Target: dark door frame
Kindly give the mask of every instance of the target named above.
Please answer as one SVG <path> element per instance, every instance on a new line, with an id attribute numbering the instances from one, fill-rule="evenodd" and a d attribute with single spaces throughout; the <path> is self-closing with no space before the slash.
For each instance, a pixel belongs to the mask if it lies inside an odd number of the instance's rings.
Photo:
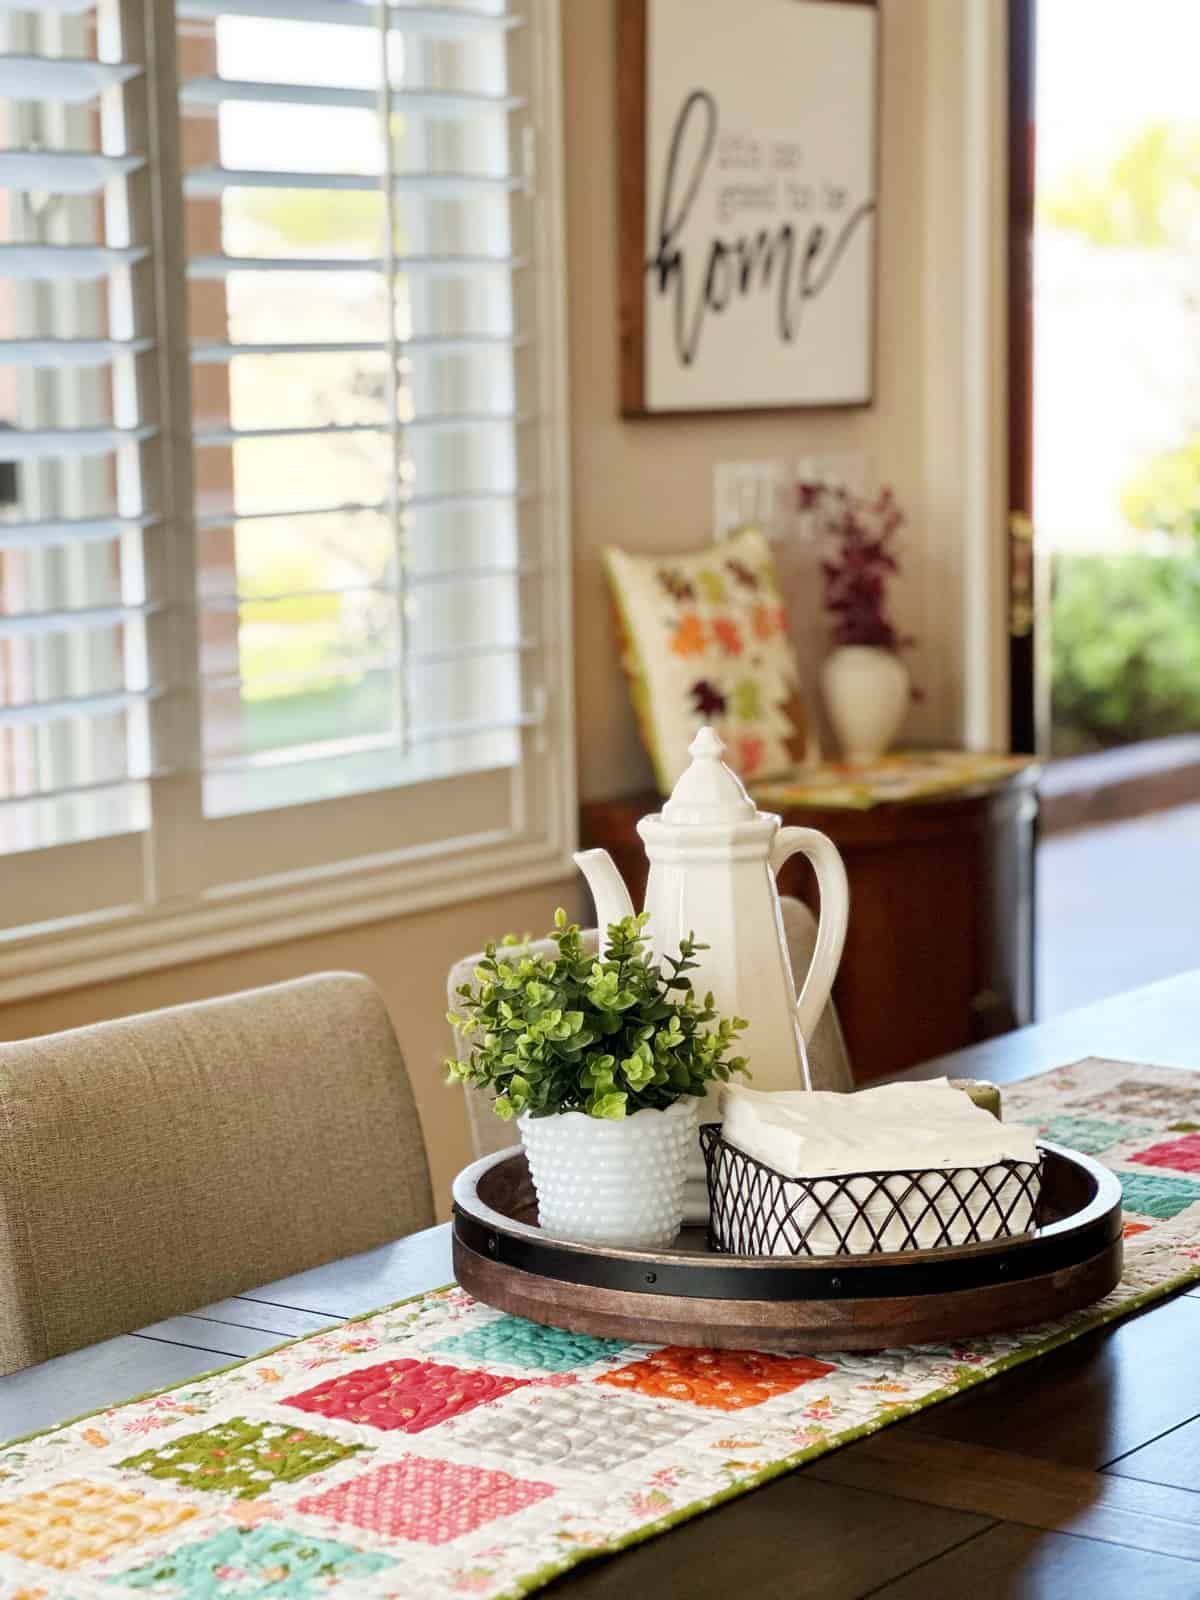
<path id="1" fill-rule="evenodd" d="M 1035 43 L 1037 0 L 1008 0 L 1008 289 L 1007 293 L 1008 485 L 1010 748 L 1017 753 L 1037 753 L 1039 728 L 1038 615 L 1033 516 L 1033 242 L 1035 195 Z"/>

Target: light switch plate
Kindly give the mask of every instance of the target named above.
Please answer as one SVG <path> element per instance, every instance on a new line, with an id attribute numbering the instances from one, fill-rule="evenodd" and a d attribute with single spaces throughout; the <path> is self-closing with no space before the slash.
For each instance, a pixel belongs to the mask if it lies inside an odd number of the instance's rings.
<path id="1" fill-rule="evenodd" d="M 843 486 L 862 493 L 865 488 L 867 472 L 866 455 L 857 451 L 832 451 L 803 456 L 792 462 L 780 459 L 743 462 L 723 462 L 715 465 L 713 479 L 713 538 L 719 542 L 745 526 L 757 526 L 775 541 L 797 532 L 795 485 L 802 481 Z"/>

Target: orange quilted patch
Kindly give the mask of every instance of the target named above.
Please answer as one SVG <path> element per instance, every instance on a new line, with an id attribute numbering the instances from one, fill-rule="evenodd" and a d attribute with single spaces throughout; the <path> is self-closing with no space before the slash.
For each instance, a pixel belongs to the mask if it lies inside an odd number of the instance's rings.
<path id="1" fill-rule="evenodd" d="M 744 646 L 741 634 L 736 624 L 730 618 L 718 617 L 711 623 L 714 637 L 726 655 L 737 656 L 742 654 Z"/>
<path id="2" fill-rule="evenodd" d="M 770 639 L 780 626 L 780 615 L 779 608 L 760 604 L 755 606 L 752 615 L 752 623 L 755 635 L 760 640 L 765 641 Z"/>
<path id="3" fill-rule="evenodd" d="M 192 1505 L 150 1498 L 142 1491 L 76 1481 L 66 1481 L 0 1504 L 0 1551 L 49 1567 L 68 1570 L 166 1533 L 199 1514 Z"/>
<path id="4" fill-rule="evenodd" d="M 706 647 L 706 635 L 704 626 L 697 613 L 691 612 L 684 615 L 675 629 L 670 642 L 670 648 L 673 653 L 682 657 L 703 653 Z"/>
<path id="5" fill-rule="evenodd" d="M 643 1359 L 597 1377 L 595 1382 L 633 1390 L 647 1396 L 680 1400 L 705 1408 L 734 1411 L 760 1404 L 774 1396 L 789 1393 L 800 1386 L 835 1370 L 832 1365 L 807 1357 L 783 1357 L 744 1351 L 715 1351 L 668 1346 Z"/>

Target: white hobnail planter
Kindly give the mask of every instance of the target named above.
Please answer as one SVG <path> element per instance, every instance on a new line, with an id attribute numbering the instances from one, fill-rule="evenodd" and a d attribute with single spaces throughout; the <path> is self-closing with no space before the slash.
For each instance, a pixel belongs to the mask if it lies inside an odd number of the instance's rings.
<path id="1" fill-rule="evenodd" d="M 539 1204 L 539 1224 L 549 1234 L 570 1242 L 640 1248 L 669 1246 L 680 1230 L 688 1159 L 697 1140 L 697 1100 L 686 1096 L 665 1110 L 645 1109 L 618 1120 L 600 1119 L 575 1111 L 539 1118 L 524 1115 L 517 1120 Z"/>
<path id="2" fill-rule="evenodd" d="M 824 663 L 821 672 L 822 688 L 828 714 L 845 761 L 860 764 L 876 759 L 889 748 L 897 736 L 912 695 L 908 668 L 894 651 L 878 647 L 851 645 L 837 648 Z"/>

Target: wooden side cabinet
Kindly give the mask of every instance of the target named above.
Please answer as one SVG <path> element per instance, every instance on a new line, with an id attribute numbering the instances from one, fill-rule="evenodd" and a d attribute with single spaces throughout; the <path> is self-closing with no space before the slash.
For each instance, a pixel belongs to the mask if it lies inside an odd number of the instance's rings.
<path id="1" fill-rule="evenodd" d="M 1001 782 L 936 800 L 880 805 L 868 811 L 808 808 L 787 810 L 783 822 L 817 828 L 835 841 L 845 861 L 850 887 L 849 932 L 834 993 L 857 1080 L 868 1081 L 1032 1022 L 1034 1009 L 1034 845 L 1037 808 L 1036 769 L 1029 769 Z M 584 847 L 603 847 L 610 851 L 638 906 L 642 904 L 648 865 L 635 825 L 640 817 L 662 805 L 653 792 L 583 806 L 581 833 Z M 807 861 L 797 856 L 780 872 L 780 891 L 800 896 L 817 910 L 815 881 Z"/>

